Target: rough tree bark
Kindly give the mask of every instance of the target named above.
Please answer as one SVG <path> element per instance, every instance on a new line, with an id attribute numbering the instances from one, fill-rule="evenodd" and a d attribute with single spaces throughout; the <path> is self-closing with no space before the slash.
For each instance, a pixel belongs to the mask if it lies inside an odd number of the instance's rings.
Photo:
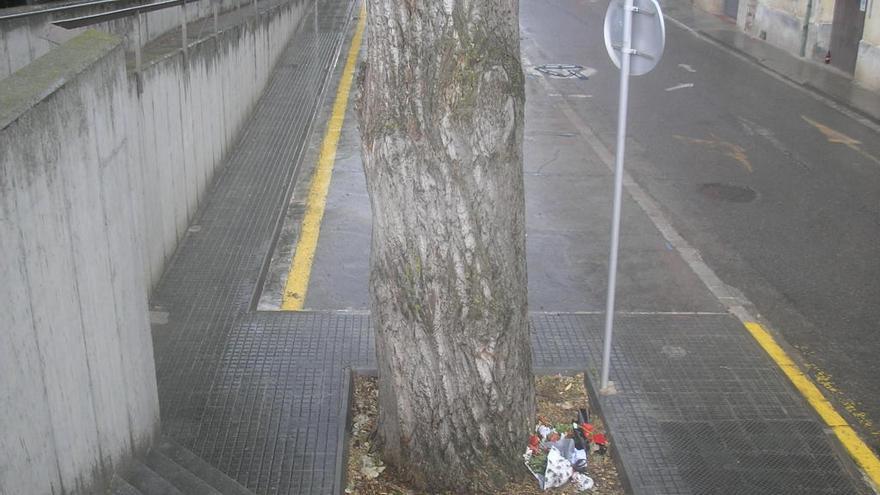
<path id="1" fill-rule="evenodd" d="M 379 433 L 385 461 L 396 466 L 419 488 L 460 492 L 490 491 L 523 470 L 520 458 L 534 414 L 534 396 L 527 312 L 522 155 L 524 80 L 519 55 L 518 0 L 368 0 L 368 42 L 366 60 L 361 68 L 359 110 L 363 158 L 372 208 L 373 227 L 370 285 L 379 369 Z"/>

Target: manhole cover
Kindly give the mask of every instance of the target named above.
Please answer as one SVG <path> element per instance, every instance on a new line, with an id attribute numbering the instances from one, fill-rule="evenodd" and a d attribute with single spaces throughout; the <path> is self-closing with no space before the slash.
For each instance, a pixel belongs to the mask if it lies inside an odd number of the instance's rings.
<path id="1" fill-rule="evenodd" d="M 757 195 L 755 191 L 748 187 L 719 183 L 708 183 L 699 185 L 698 191 L 706 197 L 713 200 L 724 201 L 739 203 L 747 203 L 753 201 Z"/>
<path id="2" fill-rule="evenodd" d="M 575 64 L 544 64 L 534 67 L 534 68 L 538 73 L 555 78 L 574 78 L 582 80 L 586 80 L 597 71 L 591 68 Z"/>

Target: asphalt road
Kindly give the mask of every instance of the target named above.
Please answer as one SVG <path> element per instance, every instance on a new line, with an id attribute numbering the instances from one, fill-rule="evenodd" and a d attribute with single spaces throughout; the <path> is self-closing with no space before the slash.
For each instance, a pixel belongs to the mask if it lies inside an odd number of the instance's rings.
<path id="1" fill-rule="evenodd" d="M 797 88 L 768 75 L 765 71 L 669 22 L 665 57 L 653 73 L 631 80 L 628 156 L 628 172 L 657 201 L 673 224 L 725 283 L 741 291 L 765 320 L 801 355 L 813 374 L 876 451 L 880 451 L 880 247 L 880 134 Z M 552 83 L 590 125 L 605 131 L 598 134 L 612 150 L 617 106 L 618 77 L 606 54 L 602 39 L 602 23 L 606 2 L 582 0 L 531 0 L 520 3 L 524 50 L 540 55 L 533 63 L 577 63 L 596 70 L 587 81 L 560 79 Z"/>

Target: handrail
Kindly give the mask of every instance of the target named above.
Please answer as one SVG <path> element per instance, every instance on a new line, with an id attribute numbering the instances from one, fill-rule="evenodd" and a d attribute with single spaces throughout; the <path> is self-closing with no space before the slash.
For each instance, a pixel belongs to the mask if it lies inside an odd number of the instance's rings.
<path id="1" fill-rule="evenodd" d="M 161 0 L 156 2 L 82 16 L 54 21 L 53 25 L 66 29 L 73 29 L 101 23 L 134 15 L 138 17 L 135 27 L 136 41 L 134 45 L 135 59 L 135 73 L 140 77 L 142 61 L 142 39 L 141 14 L 179 6 L 183 9 L 180 19 L 181 39 L 181 49 L 186 57 L 189 41 L 187 33 L 187 25 L 186 4 L 201 0 Z M 219 32 L 218 17 L 218 1 L 210 0 L 215 34 Z M 254 14 L 259 15 L 258 0 L 253 0 Z"/>
<path id="2" fill-rule="evenodd" d="M 141 70 L 142 29 L 140 14 L 180 6 L 183 10 L 180 18 L 181 40 L 181 48 L 185 57 L 188 49 L 187 23 L 186 4 L 198 2 L 202 0 L 160 0 L 155 2 L 65 19 L 53 21 L 52 25 L 67 29 L 73 29 L 106 22 L 135 15 L 137 19 L 135 27 L 136 40 L 134 44 L 135 60 L 135 73 L 139 75 Z M 100 0 L 96 2 L 72 5 L 45 10 L 0 16 L 0 20 L 24 17 L 41 13 L 71 10 L 86 5 L 90 6 L 111 4 L 128 0 Z M 218 0 L 210 0 L 215 34 L 219 32 L 218 15 Z M 252 0 L 255 15 L 259 15 L 258 0 Z M 241 6 L 241 0 L 239 0 L 239 9 Z"/>
<path id="3" fill-rule="evenodd" d="M 74 4 L 62 6 L 16 13 L 10 14 L 0 15 L 0 21 L 35 16 L 42 15 L 47 13 L 64 12 L 71 11 L 87 7 L 98 6 L 130 1 L 132 0 L 99 0 L 92 2 L 82 2 Z"/>
<path id="4" fill-rule="evenodd" d="M 105 12 L 55 21 L 54 20 L 53 24 L 62 28 L 69 29 L 86 26 L 130 16 L 131 15 L 164 9 L 193 2 L 197 2 L 199 0 L 165 0 L 157 2 Z"/>

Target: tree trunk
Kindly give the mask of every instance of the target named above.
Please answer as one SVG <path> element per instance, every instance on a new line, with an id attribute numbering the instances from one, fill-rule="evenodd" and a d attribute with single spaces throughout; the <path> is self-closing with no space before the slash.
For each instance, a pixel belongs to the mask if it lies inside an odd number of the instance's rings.
<path id="1" fill-rule="evenodd" d="M 519 59 L 518 0 L 367 0 L 369 33 L 366 61 L 361 70 L 360 121 L 364 167 L 371 200 L 373 225 L 370 285 L 379 372 L 379 432 L 384 458 L 421 489 L 462 492 L 491 491 L 523 471 L 521 456 L 534 415 L 534 395 L 527 311 L 522 155 L 524 79 Z"/>

